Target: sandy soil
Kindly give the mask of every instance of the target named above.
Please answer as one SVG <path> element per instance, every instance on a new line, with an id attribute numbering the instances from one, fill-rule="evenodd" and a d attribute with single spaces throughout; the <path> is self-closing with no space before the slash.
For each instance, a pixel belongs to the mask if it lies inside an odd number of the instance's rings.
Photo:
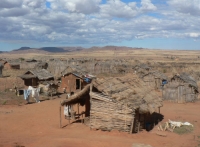
<path id="1" fill-rule="evenodd" d="M 169 132 L 165 132 L 167 135 L 167 137 L 163 137 L 156 135 L 156 128 L 150 132 L 143 131 L 138 134 L 129 134 L 116 131 L 108 132 L 90 130 L 90 128 L 80 123 L 73 123 L 69 125 L 67 120 L 62 121 L 63 128 L 59 128 L 59 103 L 65 96 L 63 95 L 62 97 L 51 100 L 42 101 L 41 103 L 35 103 L 22 106 L 14 106 L 8 105 L 0 106 L 0 147 L 59 147 L 131 147 L 133 143 L 138 143 L 149 144 L 154 147 L 193 147 L 198 146 L 200 139 L 200 118 L 200 102 L 187 104 L 177 104 L 168 102 L 164 102 L 164 106 L 161 110 L 161 112 L 164 116 L 163 122 L 167 121 L 168 119 L 175 120 L 187 121 L 194 124 L 194 131 L 191 133 L 183 135 L 179 135 L 174 133 Z"/>

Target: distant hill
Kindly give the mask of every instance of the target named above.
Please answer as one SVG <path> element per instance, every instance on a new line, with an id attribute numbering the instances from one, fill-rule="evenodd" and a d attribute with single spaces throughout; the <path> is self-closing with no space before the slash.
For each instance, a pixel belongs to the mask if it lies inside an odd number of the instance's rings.
<path id="1" fill-rule="evenodd" d="M 85 48 L 79 47 L 50 47 L 34 48 L 26 47 L 22 47 L 18 49 L 15 49 L 9 52 L 10 53 L 15 53 L 13 54 L 20 53 L 59 53 L 64 52 L 62 53 L 67 52 L 71 52 L 80 51 L 84 49 Z"/>
<path id="2" fill-rule="evenodd" d="M 18 49 L 15 49 L 15 51 L 28 50 L 33 48 L 27 47 L 22 47 Z"/>
<path id="3" fill-rule="evenodd" d="M 57 51 L 57 53 L 62 52 L 69 52 L 80 51 L 84 49 L 85 48 L 79 47 L 42 47 L 44 48 L 40 48 L 39 50 L 43 50 L 44 51 L 56 53 Z"/>
<path id="4" fill-rule="evenodd" d="M 0 55 L 2 53 L 8 52 L 6 51 L 0 51 Z"/>
<path id="5" fill-rule="evenodd" d="M 92 50 L 90 51 L 99 50 L 113 50 L 114 51 L 115 50 L 117 51 L 124 50 L 122 51 L 126 50 L 139 49 L 144 49 L 142 48 L 136 48 L 135 46 L 135 48 L 123 46 L 109 46 L 99 47 L 93 46 L 95 47 L 92 47 L 86 50 L 89 50 L 87 51 Z"/>
<path id="6" fill-rule="evenodd" d="M 44 47 L 37 50 L 43 50 L 44 51 L 56 53 L 57 52 L 69 52 L 69 51 L 62 48 L 56 47 Z"/>
<path id="7" fill-rule="evenodd" d="M 134 47 L 136 48 L 121 46 L 109 46 L 99 47 L 93 46 L 95 47 L 87 48 L 88 49 L 81 47 L 48 47 L 36 48 L 26 47 L 22 47 L 18 49 L 15 49 L 9 52 L 10 53 L 16 54 L 19 53 L 21 54 L 26 53 L 64 53 L 71 52 L 88 51 L 96 51 L 100 50 L 98 51 L 105 50 L 110 50 L 115 51 L 113 50 L 120 51 L 136 49 L 138 50 L 139 49 L 144 49 L 142 48 L 138 48 Z"/>

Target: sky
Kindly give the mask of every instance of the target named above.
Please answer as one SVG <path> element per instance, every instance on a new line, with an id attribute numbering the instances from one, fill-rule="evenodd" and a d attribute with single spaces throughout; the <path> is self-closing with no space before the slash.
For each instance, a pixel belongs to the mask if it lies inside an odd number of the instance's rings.
<path id="1" fill-rule="evenodd" d="M 33 48 L 47 47 L 51 46 L 55 47 L 68 46 L 80 46 L 88 48 L 94 46 L 105 46 L 110 45 L 147 48 L 154 49 L 169 49 L 200 50 L 200 0 L 118 0 L 33 0 L 0 0 L 0 51 L 9 51 L 13 49 L 17 49 L 25 46 Z"/>

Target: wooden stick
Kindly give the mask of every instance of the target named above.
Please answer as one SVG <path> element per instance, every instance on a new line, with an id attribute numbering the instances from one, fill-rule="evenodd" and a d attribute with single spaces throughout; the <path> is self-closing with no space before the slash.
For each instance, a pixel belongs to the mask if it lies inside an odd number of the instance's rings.
<path id="1" fill-rule="evenodd" d="M 61 113 L 61 104 L 59 109 L 60 113 L 60 128 L 62 128 L 62 124 Z"/>
<path id="2" fill-rule="evenodd" d="M 140 130 L 140 121 L 138 124 L 138 134 Z"/>
<path id="3" fill-rule="evenodd" d="M 132 134 L 134 122 L 134 117 L 131 124 L 130 134 Z"/>
<path id="4" fill-rule="evenodd" d="M 79 103 L 77 104 L 78 108 L 78 116 L 79 114 Z"/>

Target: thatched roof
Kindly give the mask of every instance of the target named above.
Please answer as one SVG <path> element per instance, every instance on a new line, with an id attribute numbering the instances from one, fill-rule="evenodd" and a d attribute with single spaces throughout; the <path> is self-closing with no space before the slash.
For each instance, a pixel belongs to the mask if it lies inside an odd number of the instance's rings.
<path id="1" fill-rule="evenodd" d="M 93 81 L 93 85 L 98 91 L 103 93 L 103 94 L 108 96 L 118 101 L 119 102 L 124 102 L 128 103 L 129 108 L 135 109 L 139 109 L 140 114 L 141 113 L 145 113 L 149 112 L 152 113 L 157 110 L 157 108 L 162 106 L 162 101 L 155 93 L 155 92 L 148 88 L 143 81 L 139 79 L 136 75 L 129 75 L 129 76 L 114 78 L 107 78 L 97 79 Z"/>
<path id="2" fill-rule="evenodd" d="M 67 68 L 63 71 L 61 73 L 62 76 L 67 75 L 72 73 L 73 74 L 78 75 L 76 76 L 81 77 L 86 74 L 87 74 L 87 72 L 85 68 L 84 67 L 76 66 L 67 66 Z"/>
<path id="3" fill-rule="evenodd" d="M 156 78 L 158 78 L 164 80 L 168 80 L 168 78 L 165 74 L 158 71 L 150 71 L 142 74 L 140 74 L 140 78 L 142 78 L 150 74 L 151 74 Z"/>
<path id="4" fill-rule="evenodd" d="M 37 62 L 37 60 L 33 59 L 27 59 L 26 62 Z"/>
<path id="5" fill-rule="evenodd" d="M 198 91 L 198 87 L 197 83 L 193 77 L 186 73 L 182 73 L 180 74 L 181 75 L 177 74 L 173 77 L 172 78 L 172 79 L 179 78 L 184 81 L 184 82 L 189 84 L 189 85 L 193 87 Z"/>
<path id="6" fill-rule="evenodd" d="M 11 62 L 7 62 L 11 65 L 9 66 L 19 66 L 21 64 L 19 63 Z"/>
<path id="7" fill-rule="evenodd" d="M 156 77 L 154 78 L 159 78 L 163 80 L 168 80 L 168 78 L 165 74 L 158 71 L 152 71 L 151 73 Z"/>
<path id="8" fill-rule="evenodd" d="M 44 69 L 40 69 L 38 70 L 31 70 L 27 71 L 24 75 L 20 76 L 22 79 L 27 79 L 36 77 L 40 80 L 47 80 L 55 77 L 48 71 Z M 34 74 L 32 75 L 28 74 L 30 73 Z"/>
<path id="9" fill-rule="evenodd" d="M 87 86 L 82 89 L 82 90 L 77 93 L 76 93 L 70 97 L 70 98 L 63 101 L 61 103 L 62 107 L 64 105 L 75 103 L 77 103 L 79 99 L 81 99 L 83 95 L 85 95 L 87 92 L 89 94 L 90 85 L 87 85 Z"/>
<path id="10" fill-rule="evenodd" d="M 144 70 L 150 70 L 152 68 L 147 65 L 143 63 L 139 65 L 136 65 L 132 68 L 137 70 L 139 69 Z"/>
<path id="11" fill-rule="evenodd" d="M 48 63 L 46 62 L 40 62 L 36 64 L 35 67 L 35 68 L 40 69 L 47 69 L 48 65 Z"/>

